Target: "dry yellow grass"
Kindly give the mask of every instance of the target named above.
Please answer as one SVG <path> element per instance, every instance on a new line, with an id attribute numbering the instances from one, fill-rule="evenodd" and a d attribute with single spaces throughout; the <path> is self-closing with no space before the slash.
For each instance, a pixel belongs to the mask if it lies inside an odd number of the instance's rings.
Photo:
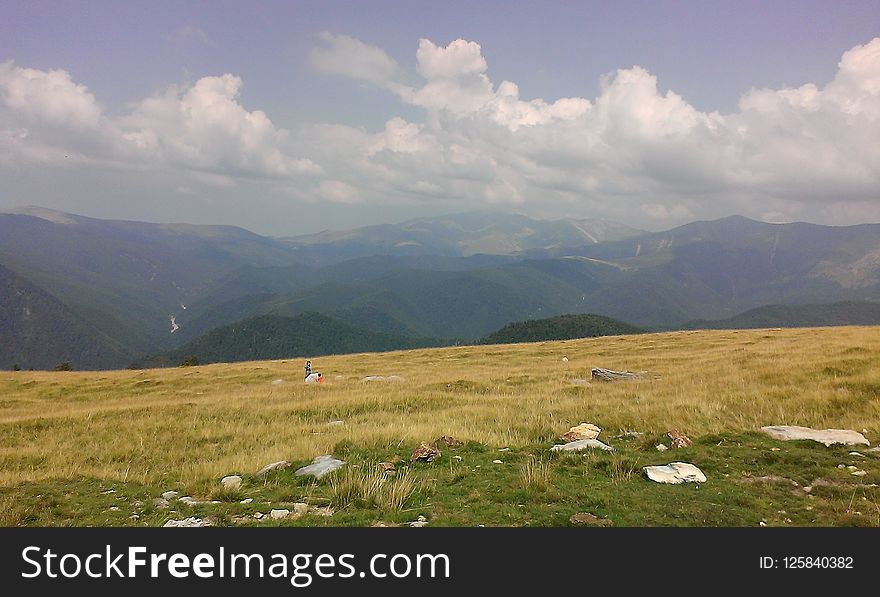
<path id="1" fill-rule="evenodd" d="M 446 435 L 500 447 L 546 441 L 580 421 L 595 422 L 611 434 L 625 430 L 662 433 L 674 427 L 693 437 L 723 431 L 751 431 L 768 424 L 796 424 L 817 427 L 867 428 L 873 442 L 880 433 L 880 329 L 867 327 L 813 329 L 681 332 L 501 346 L 477 346 L 314 358 L 313 365 L 324 373 L 325 384 L 310 387 L 301 382 L 301 359 L 155 370 L 99 372 L 0 372 L 0 485 L 52 478 L 90 477 L 133 480 L 153 484 L 169 479 L 207 487 L 223 474 L 255 471 L 264 464 L 283 459 L 305 459 L 331 450 L 340 440 L 362 445 L 413 443 Z M 642 381 L 573 385 L 572 379 L 588 379 L 592 366 L 648 372 Z M 400 375 L 402 382 L 361 382 L 366 375 Z M 279 377 L 287 383 L 271 385 Z"/>

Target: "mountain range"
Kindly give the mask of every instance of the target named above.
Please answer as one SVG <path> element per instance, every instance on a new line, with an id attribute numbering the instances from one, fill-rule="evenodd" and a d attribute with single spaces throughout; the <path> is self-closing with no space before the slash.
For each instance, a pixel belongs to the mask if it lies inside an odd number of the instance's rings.
<path id="1" fill-rule="evenodd" d="M 291 319 L 317 312 L 361 339 L 378 335 L 363 346 L 395 346 L 478 340 L 512 322 L 541 319 L 564 314 L 598 313 L 642 328 L 667 329 L 706 325 L 767 305 L 815 305 L 813 314 L 833 309 L 844 323 L 873 323 L 871 302 L 880 300 L 880 224 L 838 227 L 802 223 L 770 224 L 735 216 L 712 221 L 695 222 L 663 232 L 646 232 L 600 220 L 536 220 L 523 216 L 482 212 L 413 220 L 398 224 L 288 238 L 269 238 L 232 226 L 205 226 L 100 220 L 38 208 L 27 208 L 0 215 L 0 367 L 50 367 L 54 360 L 70 360 L 75 368 L 114 368 L 177 349 L 207 334 L 232 333 L 232 324 L 265 316 Z M 793 323 L 823 321 L 804 311 L 791 314 Z M 846 301 L 870 304 L 863 308 L 822 307 Z"/>

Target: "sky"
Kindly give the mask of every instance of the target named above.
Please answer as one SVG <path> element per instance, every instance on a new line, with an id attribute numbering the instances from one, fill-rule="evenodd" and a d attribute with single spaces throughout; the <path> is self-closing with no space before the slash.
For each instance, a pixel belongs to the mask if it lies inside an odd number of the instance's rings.
<path id="1" fill-rule="evenodd" d="M 880 2 L 870 1 L 492 1 L 193 1 L 3 1 L 0 23 L 0 210 L 31 204 L 99 218 L 238 225 L 262 234 L 284 236 L 481 209 L 520 213 L 539 218 L 603 218 L 650 230 L 736 214 L 773 222 L 807 221 L 835 225 L 880 222 Z"/>

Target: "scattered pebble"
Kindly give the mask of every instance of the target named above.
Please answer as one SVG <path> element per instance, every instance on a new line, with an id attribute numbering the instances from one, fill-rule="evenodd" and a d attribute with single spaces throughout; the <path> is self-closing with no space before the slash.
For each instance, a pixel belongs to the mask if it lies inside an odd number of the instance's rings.
<path id="1" fill-rule="evenodd" d="M 496 459 L 497 460 L 493 460 L 493 464 L 503 464 L 503 461 Z"/>
<path id="2" fill-rule="evenodd" d="M 424 515 L 419 515 L 416 521 L 411 521 L 413 522 L 408 523 L 410 527 L 417 528 L 423 527 L 428 524 L 427 520 Z"/>
<path id="3" fill-rule="evenodd" d="M 662 452 L 663 452 L 669 449 L 668 448 L 665 444 L 661 443 L 656 446 L 655 447 L 656 450 Z"/>
<path id="4" fill-rule="evenodd" d="M 249 504 L 253 502 L 253 498 L 246 498 L 242 500 L 239 502 L 242 504 Z"/>

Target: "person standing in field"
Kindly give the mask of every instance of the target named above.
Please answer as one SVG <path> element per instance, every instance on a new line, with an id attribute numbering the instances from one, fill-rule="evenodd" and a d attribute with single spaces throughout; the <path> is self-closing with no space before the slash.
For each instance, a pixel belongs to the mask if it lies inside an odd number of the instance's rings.
<path id="1" fill-rule="evenodd" d="M 312 373 L 311 368 L 311 361 L 307 360 L 304 367 L 305 371 L 305 375 L 304 378 L 308 378 L 311 373 Z"/>

